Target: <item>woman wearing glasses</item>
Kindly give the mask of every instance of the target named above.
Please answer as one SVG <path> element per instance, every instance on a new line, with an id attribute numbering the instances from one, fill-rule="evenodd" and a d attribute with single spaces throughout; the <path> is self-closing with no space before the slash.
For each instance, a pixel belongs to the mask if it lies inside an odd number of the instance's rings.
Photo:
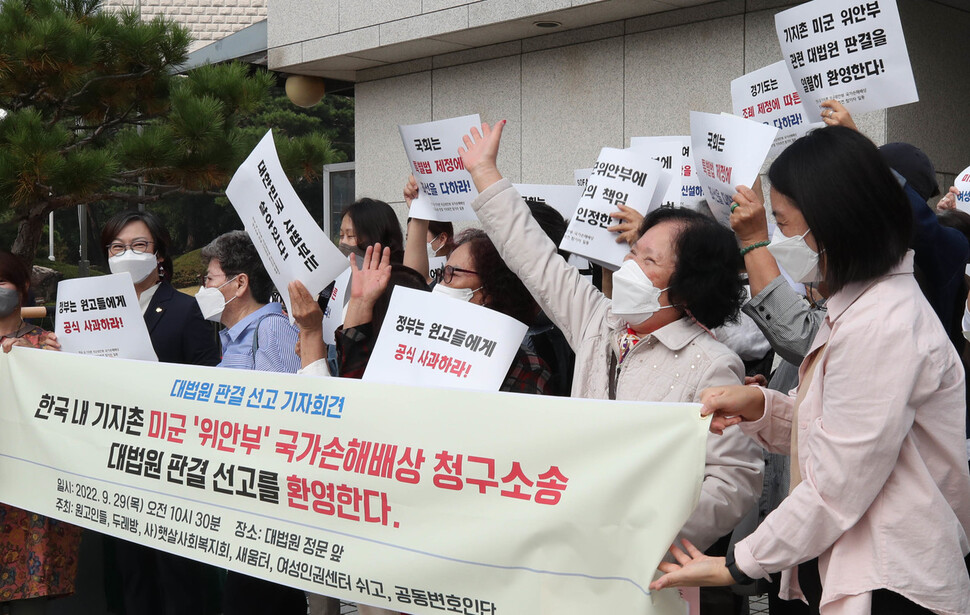
<path id="1" fill-rule="evenodd" d="M 124 211 L 111 218 L 102 230 L 101 241 L 112 273 L 128 272 L 131 276 L 152 344 L 160 362 L 213 366 L 219 363 L 220 357 L 212 326 L 206 323 L 196 302 L 192 297 L 178 291 L 169 283 L 173 270 L 169 254 L 170 236 L 158 217 L 148 212 Z M 113 543 L 121 574 L 125 608 L 128 613 L 160 613 L 201 614 L 212 611 L 206 608 L 207 594 L 213 593 L 219 579 L 215 570 L 201 563 L 125 541 L 110 539 L 107 548 Z M 208 604 L 218 604 L 218 600 L 213 596 L 208 599 Z"/>

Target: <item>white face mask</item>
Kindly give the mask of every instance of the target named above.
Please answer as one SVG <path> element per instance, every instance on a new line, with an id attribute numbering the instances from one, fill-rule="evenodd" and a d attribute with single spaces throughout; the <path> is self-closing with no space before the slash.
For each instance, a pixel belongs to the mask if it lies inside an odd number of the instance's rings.
<path id="1" fill-rule="evenodd" d="M 437 252 L 441 250 L 444 246 L 444 241 L 442 244 L 437 250 L 433 246 L 435 241 L 437 241 L 440 237 L 440 235 L 434 238 L 426 244 L 427 249 L 427 253 L 429 261 L 437 257 Z"/>
<path id="2" fill-rule="evenodd" d="M 454 288 L 446 286 L 441 281 L 432 288 L 432 293 L 441 295 L 469 303 L 475 292 L 484 287 L 479 287 L 478 289 L 458 288 Z"/>
<path id="3" fill-rule="evenodd" d="M 222 287 L 236 279 L 237 276 L 234 276 L 218 287 L 201 287 L 195 297 L 204 318 L 211 321 L 220 322 L 225 306 L 237 297 L 234 296 L 226 301 L 220 290 Z"/>
<path id="4" fill-rule="evenodd" d="M 135 284 L 142 282 L 154 271 L 158 269 L 158 263 L 156 255 L 152 253 L 144 253 L 138 254 L 131 250 L 127 250 L 118 256 L 109 257 L 108 262 L 110 271 L 114 274 L 128 272 L 131 276 Z"/>
<path id="5" fill-rule="evenodd" d="M 777 227 L 773 234 L 771 243 L 767 248 L 777 262 L 795 282 L 806 283 L 816 282 L 821 280 L 818 265 L 819 255 L 809 247 L 804 238 L 810 230 L 801 235 L 785 237 Z"/>
<path id="6" fill-rule="evenodd" d="M 661 293 L 667 289 L 660 289 L 656 288 L 637 263 L 632 260 L 626 260 L 622 265 L 613 275 L 612 312 L 617 315 L 623 317 L 631 324 L 639 324 L 648 319 L 660 309 L 673 307 L 672 305 L 660 306 L 659 299 Z"/>

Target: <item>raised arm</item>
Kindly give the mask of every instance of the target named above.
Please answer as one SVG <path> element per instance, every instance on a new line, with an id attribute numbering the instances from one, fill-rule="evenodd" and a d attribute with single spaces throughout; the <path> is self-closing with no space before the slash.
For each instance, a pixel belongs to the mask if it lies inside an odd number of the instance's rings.
<path id="1" fill-rule="evenodd" d="M 411 217 L 408 222 L 404 257 L 403 264 L 422 274 L 429 285 L 431 281 L 429 262 L 426 247 L 426 237 L 429 226 L 429 221 Z M 411 174 L 403 191 L 403 195 L 407 206 L 410 210 L 411 202 L 418 196 L 419 188 L 415 178 Z"/>
<path id="2" fill-rule="evenodd" d="M 532 216 L 527 205 L 508 180 L 503 179 L 496 166 L 495 160 L 505 121 L 491 129 L 487 123 L 482 125 L 482 131 L 475 129 L 464 139 L 465 145 L 459 152 L 480 193 L 472 204 L 484 229 L 507 265 L 521 279 L 543 311 L 563 332 L 571 346 L 576 350 L 590 323 L 600 323 L 609 306 L 609 300 L 558 254 L 557 247 L 542 230 Z"/>

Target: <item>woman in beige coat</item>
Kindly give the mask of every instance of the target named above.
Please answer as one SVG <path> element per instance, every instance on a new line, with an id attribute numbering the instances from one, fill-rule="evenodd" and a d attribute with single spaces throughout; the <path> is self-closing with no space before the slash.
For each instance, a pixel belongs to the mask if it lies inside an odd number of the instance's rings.
<path id="1" fill-rule="evenodd" d="M 544 311 L 563 332 L 577 356 L 572 393 L 574 397 L 643 401 L 698 402 L 703 388 L 743 382 L 742 360 L 715 339 L 709 330 L 737 317 L 743 290 L 737 274 L 742 261 L 731 232 L 699 214 L 683 209 L 652 211 L 641 227 L 641 235 L 615 277 L 612 302 L 559 256 L 556 247 L 533 220 L 526 204 L 508 180 L 502 178 L 495 163 L 504 120 L 493 129 L 483 123 L 483 135 L 474 128 L 460 152 L 480 194 L 472 204 L 484 228 L 510 268 L 520 277 Z M 704 550 L 732 530 L 757 501 L 761 491 L 762 453 L 736 428 L 726 430 L 724 437 L 709 437 L 706 469 L 699 503 L 680 534 Z"/>

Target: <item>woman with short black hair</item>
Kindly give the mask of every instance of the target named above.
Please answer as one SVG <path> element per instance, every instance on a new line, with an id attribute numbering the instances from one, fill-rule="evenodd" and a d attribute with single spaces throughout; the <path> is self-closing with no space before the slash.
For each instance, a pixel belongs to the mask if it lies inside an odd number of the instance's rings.
<path id="1" fill-rule="evenodd" d="M 824 615 L 959 613 L 970 613 L 970 580 L 964 559 L 970 547 L 970 474 L 966 463 L 964 373 L 958 356 L 913 276 L 913 253 L 907 250 L 913 215 L 901 188 L 875 146 L 861 134 L 843 127 L 826 127 L 800 138 L 779 156 L 770 169 L 772 209 L 785 242 L 786 249 L 775 255 L 787 271 L 799 270 L 828 286 L 827 314 L 799 370 L 799 385 L 792 395 L 754 387 L 718 387 L 703 391 L 704 414 L 715 414 L 711 428 L 715 433 L 738 424 L 767 450 L 792 455 L 789 496 L 725 558 L 709 558 L 688 545 L 687 553 L 672 547 L 677 562 L 660 565 L 666 575 L 650 586 L 654 589 L 680 585 L 729 585 L 783 571 L 781 598 L 804 598 Z"/>

